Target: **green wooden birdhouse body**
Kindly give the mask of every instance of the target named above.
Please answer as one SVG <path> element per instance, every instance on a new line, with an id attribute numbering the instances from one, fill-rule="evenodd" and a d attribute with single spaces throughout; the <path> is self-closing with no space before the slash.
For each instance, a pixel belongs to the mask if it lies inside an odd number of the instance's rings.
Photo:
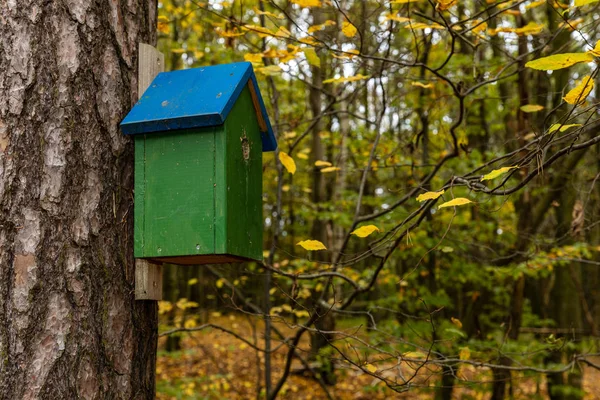
<path id="1" fill-rule="evenodd" d="M 253 75 L 237 79 L 239 93 L 224 94 L 234 98 L 221 123 L 189 123 L 196 126 L 179 129 L 156 130 L 151 132 L 134 132 L 135 149 L 134 242 L 134 257 L 178 264 L 198 264 L 231 262 L 249 260 L 262 260 L 263 219 L 262 214 L 262 152 L 273 148 L 272 132 Z M 224 95 L 222 91 L 207 94 L 205 89 L 196 100 L 201 101 L 208 96 Z M 248 67 L 247 62 L 229 65 Z"/>

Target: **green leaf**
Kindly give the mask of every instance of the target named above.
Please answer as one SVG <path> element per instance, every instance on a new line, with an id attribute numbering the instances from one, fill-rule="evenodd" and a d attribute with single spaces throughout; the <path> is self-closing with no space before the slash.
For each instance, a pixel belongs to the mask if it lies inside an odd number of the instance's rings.
<path id="1" fill-rule="evenodd" d="M 307 48 L 306 47 L 303 51 L 307 60 L 309 64 L 320 68 L 321 65 L 319 56 L 317 55 L 315 50 L 311 47 Z"/>

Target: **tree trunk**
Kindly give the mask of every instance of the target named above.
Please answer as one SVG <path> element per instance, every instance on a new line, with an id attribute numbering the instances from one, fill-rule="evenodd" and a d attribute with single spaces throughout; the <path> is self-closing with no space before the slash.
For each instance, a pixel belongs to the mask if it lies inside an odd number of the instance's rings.
<path id="1" fill-rule="evenodd" d="M 154 399 L 154 376 L 157 336 L 157 315 L 156 302 L 134 302 L 134 263 L 132 251 L 133 147 L 130 140 L 121 135 L 118 124 L 137 99 L 137 43 L 155 41 L 156 0 L 105 1 L 71 0 L 52 2 L 40 0 L 2 0 L 0 5 L 0 231 L 0 399 Z"/>

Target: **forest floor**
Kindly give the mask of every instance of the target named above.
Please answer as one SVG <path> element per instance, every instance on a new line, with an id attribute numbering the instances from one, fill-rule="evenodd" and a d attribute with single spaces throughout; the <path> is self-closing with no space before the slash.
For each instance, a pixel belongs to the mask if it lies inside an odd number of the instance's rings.
<path id="1" fill-rule="evenodd" d="M 196 332 L 183 334 L 181 338 L 182 350 L 168 353 L 164 349 L 166 338 L 160 338 L 157 365 L 157 400 L 235 399 L 257 399 L 257 387 L 263 385 L 262 369 L 259 377 L 257 365 L 262 361 L 254 350 L 231 335 L 211 328 Z M 337 385 L 328 387 L 331 397 L 340 400 L 413 399 L 432 399 L 439 381 L 439 372 L 434 368 L 422 368 L 411 383 L 410 391 L 398 393 L 386 387 L 382 382 L 357 368 L 341 362 L 336 368 Z M 460 380 L 456 382 L 453 399 L 489 399 L 491 375 L 489 369 L 462 366 L 457 374 Z M 300 375 L 291 375 L 277 398 L 298 400 L 327 399 L 325 392 L 314 379 Z M 544 377 L 527 377 L 522 375 L 513 376 L 513 399 L 548 399 Z M 261 327 L 242 315 L 222 315 L 210 316 L 210 322 L 240 332 L 247 332 L 247 339 L 253 343 L 252 324 L 257 331 L 258 345 L 263 348 L 264 343 L 260 337 Z M 600 371 L 586 367 L 584 374 L 585 399 L 600 399 Z M 283 371 L 287 347 L 282 346 L 272 356 L 273 382 L 277 381 Z M 306 350 L 309 346 L 307 334 L 298 347 Z M 298 360 L 293 360 L 292 370 L 303 367 Z M 285 326 L 277 326 L 286 334 L 290 332 Z M 411 371 L 407 368 L 404 372 L 408 377 Z"/>

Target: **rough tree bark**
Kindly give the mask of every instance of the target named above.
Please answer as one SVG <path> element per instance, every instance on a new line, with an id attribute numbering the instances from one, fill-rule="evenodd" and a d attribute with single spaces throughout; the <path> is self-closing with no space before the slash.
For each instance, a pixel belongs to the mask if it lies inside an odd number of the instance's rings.
<path id="1" fill-rule="evenodd" d="M 72 0 L 56 1 L 34 0 L 1 0 L 0 8 L 0 399 L 150 399 L 154 397 L 154 375 L 157 335 L 157 312 L 155 302 L 134 302 L 134 265 L 132 253 L 132 226 L 133 148 L 129 140 L 121 135 L 118 124 L 137 97 L 137 42 L 155 42 L 156 0 Z"/>

